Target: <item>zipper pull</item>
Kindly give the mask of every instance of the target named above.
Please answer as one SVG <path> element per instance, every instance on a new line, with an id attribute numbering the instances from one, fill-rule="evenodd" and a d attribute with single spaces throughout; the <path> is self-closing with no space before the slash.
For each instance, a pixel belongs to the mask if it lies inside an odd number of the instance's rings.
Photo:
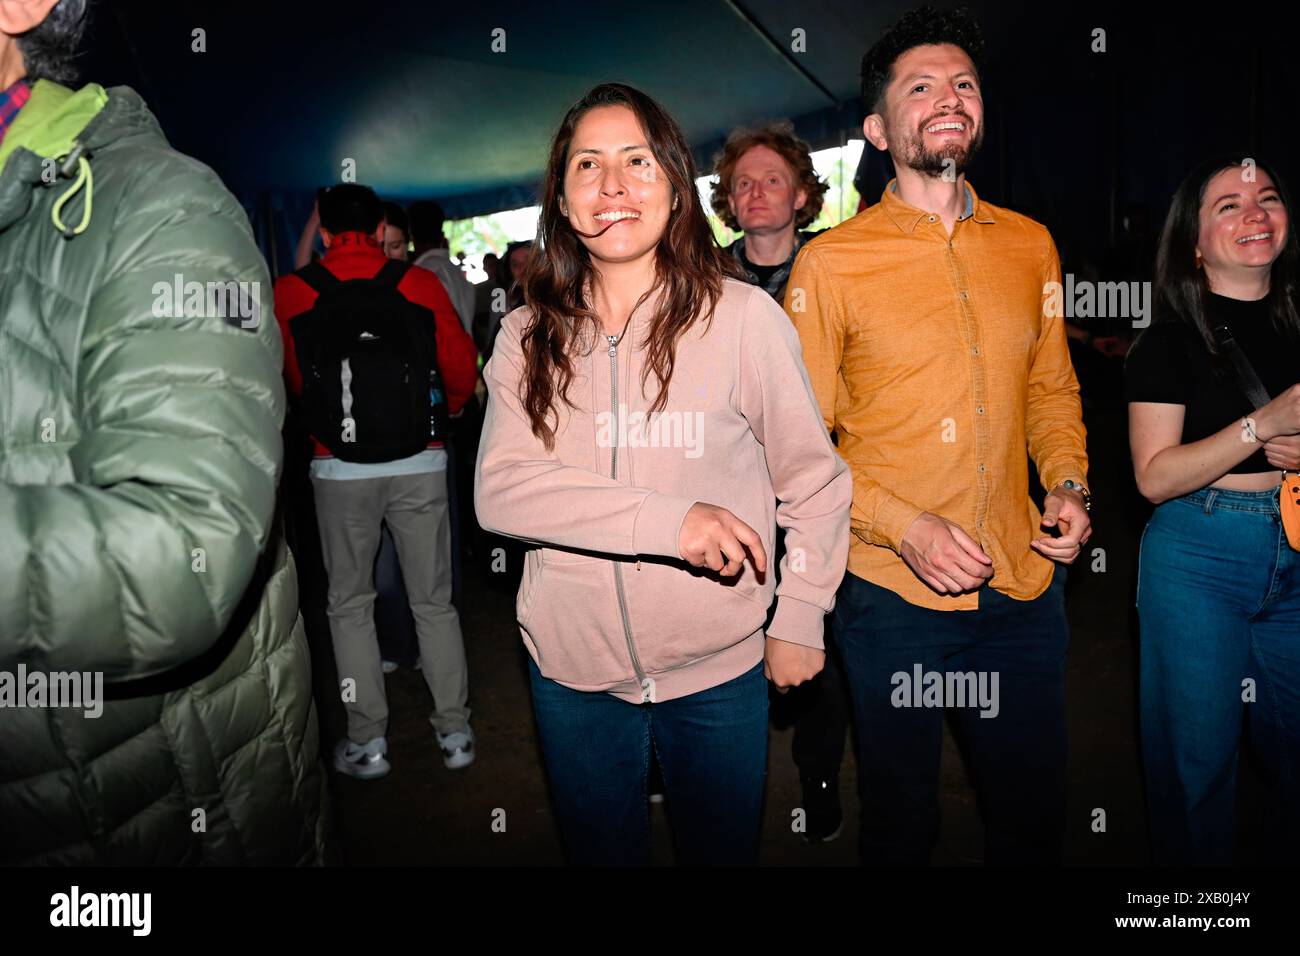
<path id="1" fill-rule="evenodd" d="M 639 572 L 641 569 L 641 561 L 639 558 L 636 562 L 636 568 Z"/>
<path id="2" fill-rule="evenodd" d="M 654 695 L 655 689 L 654 680 L 649 677 L 645 677 L 641 684 L 642 694 L 641 703 L 650 703 L 654 702 Z"/>

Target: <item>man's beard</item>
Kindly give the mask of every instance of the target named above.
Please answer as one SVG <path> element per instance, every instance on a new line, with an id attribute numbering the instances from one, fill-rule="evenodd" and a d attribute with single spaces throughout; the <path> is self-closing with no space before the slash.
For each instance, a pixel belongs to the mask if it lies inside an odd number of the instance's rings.
<path id="1" fill-rule="evenodd" d="M 946 173 L 953 177 L 962 174 L 978 153 L 983 141 L 984 132 L 982 124 L 976 128 L 975 135 L 968 146 L 960 143 L 950 143 L 936 150 L 926 147 L 924 128 L 918 129 L 907 144 L 906 165 L 922 174 L 938 179 Z M 974 125 L 969 117 L 962 114 L 951 114 L 947 117 L 933 118 L 927 121 L 925 126 L 933 125 L 937 122 L 959 121 L 966 123 L 968 129 Z"/>

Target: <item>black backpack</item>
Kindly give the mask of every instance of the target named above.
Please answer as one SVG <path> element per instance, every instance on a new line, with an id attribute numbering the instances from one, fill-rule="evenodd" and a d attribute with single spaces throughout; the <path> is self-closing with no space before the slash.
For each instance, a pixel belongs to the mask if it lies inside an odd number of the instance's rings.
<path id="1" fill-rule="evenodd" d="M 301 409 L 308 429 L 335 457 L 348 462 L 385 462 L 418 454 L 432 440 L 446 440 L 448 428 L 447 408 L 436 360 L 436 323 L 432 311 L 406 299 L 397 288 L 410 264 L 390 259 L 372 279 L 340 280 L 318 261 L 295 273 L 319 294 L 313 308 L 293 318 L 289 324 L 302 381 Z"/>

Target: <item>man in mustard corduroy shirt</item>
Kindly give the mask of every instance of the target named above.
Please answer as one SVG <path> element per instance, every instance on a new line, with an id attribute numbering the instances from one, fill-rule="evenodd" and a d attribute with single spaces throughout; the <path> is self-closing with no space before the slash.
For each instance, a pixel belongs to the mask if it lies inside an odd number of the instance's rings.
<path id="1" fill-rule="evenodd" d="M 963 173 L 985 134 L 978 67 L 983 45 L 978 26 L 967 14 L 921 8 L 906 15 L 864 56 L 862 72 L 866 137 L 892 157 L 897 173 L 877 205 L 807 244 L 796 260 L 785 298 L 821 410 L 854 477 L 849 568 L 837 598 L 834 627 L 853 694 L 858 739 L 864 863 L 925 864 L 939 833 L 937 788 L 944 707 L 952 707 L 964 737 L 984 810 L 987 863 L 1059 862 L 1064 828 L 1066 740 L 1063 691 L 1068 628 L 1063 598 L 1065 573 L 1089 536 L 1085 433 L 1062 320 L 1045 307 L 1049 284 L 1061 280 L 1058 256 L 1048 230 L 1028 218 L 980 200 Z M 1041 515 L 1029 496 L 1029 455 L 1048 494 Z"/>

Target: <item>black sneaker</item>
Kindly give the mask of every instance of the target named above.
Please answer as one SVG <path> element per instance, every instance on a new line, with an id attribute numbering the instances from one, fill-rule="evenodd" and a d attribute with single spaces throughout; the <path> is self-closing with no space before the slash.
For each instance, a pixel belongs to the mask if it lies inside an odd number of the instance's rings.
<path id="1" fill-rule="evenodd" d="M 841 834 L 843 818 L 838 789 L 838 775 L 824 776 L 800 775 L 806 828 L 803 837 L 806 843 L 823 843 L 833 841 Z"/>

